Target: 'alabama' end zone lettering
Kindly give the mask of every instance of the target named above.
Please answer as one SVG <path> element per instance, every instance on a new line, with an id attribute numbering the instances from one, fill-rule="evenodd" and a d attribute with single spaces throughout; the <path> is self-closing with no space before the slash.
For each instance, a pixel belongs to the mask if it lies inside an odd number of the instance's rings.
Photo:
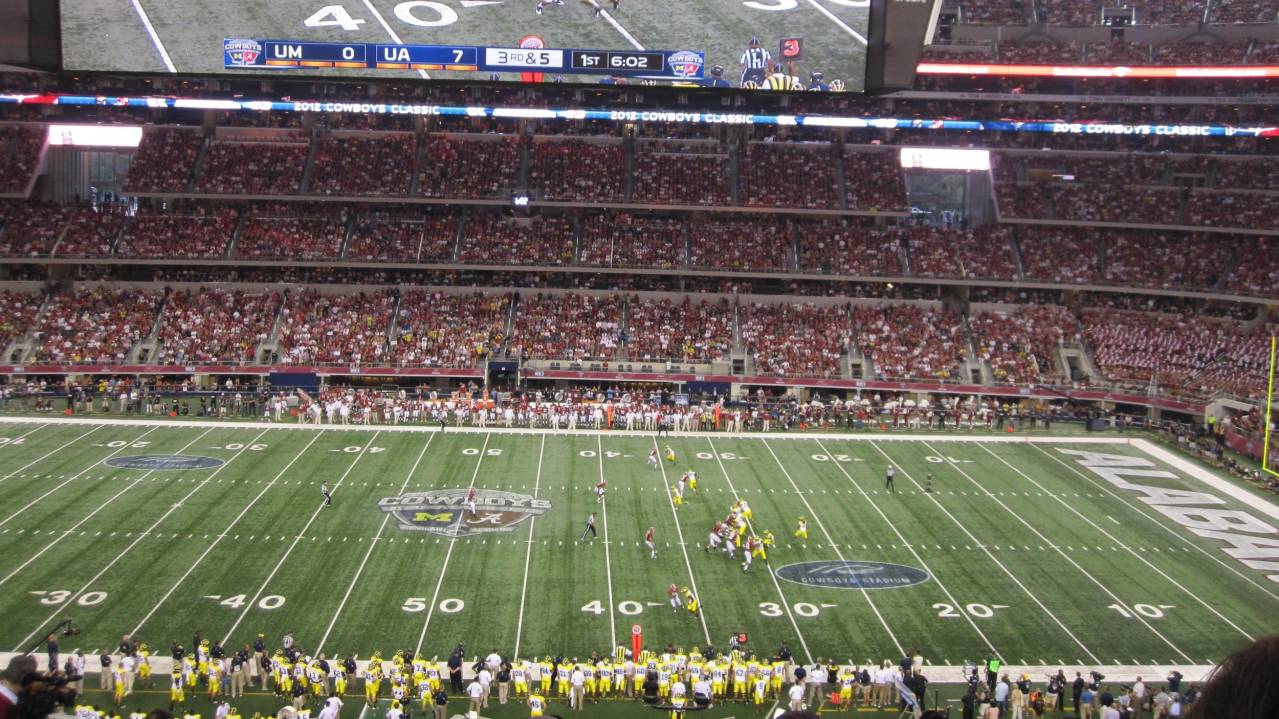
<path id="1" fill-rule="evenodd" d="M 1270 580 L 1279 584 L 1279 529 L 1241 510 L 1218 509 L 1227 502 L 1219 497 L 1203 492 L 1160 487 L 1131 480 L 1181 479 L 1176 473 L 1155 469 L 1155 463 L 1142 458 L 1077 450 L 1057 449 L 1060 453 L 1079 457 L 1075 461 L 1119 489 L 1138 493 L 1138 499 L 1198 536 L 1225 542 L 1224 552 L 1252 569 L 1272 573 L 1266 576 Z"/>

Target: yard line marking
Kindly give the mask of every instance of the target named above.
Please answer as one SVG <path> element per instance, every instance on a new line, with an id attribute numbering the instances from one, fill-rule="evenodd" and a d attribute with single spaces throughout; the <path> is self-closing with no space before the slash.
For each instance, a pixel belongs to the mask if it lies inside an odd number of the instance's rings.
<path id="1" fill-rule="evenodd" d="M 533 542 L 533 532 L 536 515 L 530 518 L 528 539 L 526 543 L 526 555 L 524 567 L 519 611 L 517 617 L 517 628 L 513 658 L 518 659 L 520 644 L 522 637 L 522 629 L 523 617 L 526 604 L 527 585 Z M 542 435 L 540 444 L 538 461 L 535 478 L 535 484 L 533 490 L 533 496 L 536 500 L 540 484 L 540 478 L 542 469 L 546 435 Z"/>
<path id="2" fill-rule="evenodd" d="M 1103 583 L 1096 579 L 1094 575 L 1083 568 L 1068 554 L 1056 548 L 1057 553 L 1074 567 L 1117 603 L 1122 606 L 1136 619 L 1188 662 L 1192 661 L 1189 656 L 1182 651 L 1157 629 L 1148 623 L 1144 617 L 1116 595 Z M 1043 541 L 1048 542 L 1047 538 L 1037 529 L 1009 507 L 1001 500 L 992 496 L 991 499 Z M 979 488 L 979 483 L 958 464 L 946 463 Z M 925 441 L 924 446 L 934 454 L 938 453 L 934 446 Z"/>
<path id="3" fill-rule="evenodd" d="M 601 508 L 603 535 L 605 547 L 606 563 L 605 561 L 609 603 L 611 647 L 617 647 L 616 626 L 614 607 L 613 583 L 611 573 L 611 558 L 609 544 L 607 509 L 607 496 L 600 502 Z M 604 481 L 602 437 L 597 434 L 597 457 L 600 479 Z"/>
<path id="4" fill-rule="evenodd" d="M 1067 628 L 1055 614 L 1051 611 L 1000 561 L 931 493 L 925 493 L 929 498 L 974 544 L 1022 590 L 1025 594 L 1095 662 L 1102 661 L 1086 645 Z M 901 464 L 889 455 L 872 440 L 870 446 L 899 468 L 904 476 L 918 487 L 920 485 L 914 478 Z M 970 545 L 965 545 L 967 549 L 972 549 Z"/>
<path id="5" fill-rule="evenodd" d="M 834 550 L 842 564 L 847 561 L 820 519 L 817 514 L 802 493 L 789 472 L 781 462 L 766 440 L 762 444 L 766 448 L 790 483 L 825 537 Z M 869 592 L 863 587 L 860 591 L 871 609 L 895 645 L 899 653 L 906 656 L 906 651 L 870 597 Z"/>
<path id="6" fill-rule="evenodd" d="M 0 526 L 3 526 L 41 501 L 84 474 L 92 470 L 102 463 L 128 448 L 134 443 L 149 435 L 159 427 L 155 427 L 129 441 L 123 446 L 117 449 L 70 478 L 62 482 L 30 502 L 12 514 L 0 521 Z"/>
<path id="7" fill-rule="evenodd" d="M 133 6 L 157 50 L 166 68 L 169 73 L 176 73 L 177 71 L 163 43 L 158 36 L 145 10 L 142 6 L 140 0 L 131 0 Z"/>
<path id="8" fill-rule="evenodd" d="M 792 626 L 808 663 L 812 663 L 813 656 L 793 615 L 790 602 L 786 598 L 779 582 L 768 561 L 765 562 L 769 569 L 768 574 L 778 592 L 781 603 Z M 719 454 L 714 445 L 712 440 L 708 435 L 707 440 L 712 454 L 720 468 L 727 484 L 735 499 L 740 499 L 740 496 L 735 488 Z M 753 527 L 748 520 L 747 524 L 753 533 Z"/>
<path id="9" fill-rule="evenodd" d="M 22 651 L 23 647 L 65 608 L 72 606 L 75 600 L 104 575 L 139 543 L 175 511 L 179 508 L 233 461 L 249 448 L 250 444 L 246 443 L 242 449 L 221 465 L 170 508 L 120 552 L 105 566 L 78 590 L 67 598 L 63 604 L 56 609 L 19 643 L 13 651 Z"/>
<path id="10" fill-rule="evenodd" d="M 393 41 L 397 44 L 402 46 L 406 44 L 403 41 L 387 22 L 385 18 L 370 0 L 363 0 L 365 5 Z M 424 79 L 430 79 L 429 74 L 424 70 L 418 70 L 419 75 Z"/>
<path id="11" fill-rule="evenodd" d="M 1157 519 L 1157 515 L 1147 512 L 1140 504 L 1131 502 L 1125 497 L 1114 492 L 1104 485 L 1080 470 L 1069 462 L 1063 460 L 1039 446 L 1033 445 L 1035 449 L 1043 453 L 1087 481 L 1097 486 L 1108 495 L 1122 502 L 1130 508 L 1134 508 L 1140 514 L 1188 546 L 1193 548 L 1275 599 L 1279 599 L 1279 595 L 1274 593 L 1251 577 L 1225 562 L 1214 554 L 1196 544 L 1172 528 Z M 1174 547 L 1169 551 L 1175 551 Z"/>
<path id="12" fill-rule="evenodd" d="M 4 476 L 0 478 L 0 483 L 15 476 L 25 476 L 20 473 L 32 466 L 64 450 L 65 448 L 102 428 L 102 425 L 96 425 L 87 432 L 65 443 L 59 447 L 24 465 Z M 24 438 L 28 436 L 36 430 L 33 430 L 20 436 Z M 49 424 L 44 424 L 37 428 L 37 430 L 49 426 Z"/>
<path id="13" fill-rule="evenodd" d="M 837 16 L 821 5 L 815 0 L 804 0 L 809 4 L 826 16 L 842 29 L 856 39 L 863 45 L 868 45 L 868 41 L 866 37 L 850 26 Z"/>
<path id="14" fill-rule="evenodd" d="M 225 645 L 248 613 L 257 603 L 260 597 L 301 539 L 323 509 L 326 503 L 321 501 L 312 515 L 296 537 L 251 599 L 245 605 L 244 609 L 224 636 L 221 643 Z M 368 442 L 360 451 L 332 488 L 331 493 L 336 493 L 346 479 L 361 459 L 368 454 L 368 449 L 377 438 L 381 432 L 374 432 L 370 437 Z"/>
<path id="15" fill-rule="evenodd" d="M 392 515 L 386 512 L 376 535 L 372 539 L 366 552 L 360 564 L 324 633 L 319 641 L 313 653 L 319 656 L 325 643 L 343 610 L 385 528 Z M 431 435 L 428 439 L 409 471 L 396 496 L 403 495 L 419 465 L 436 435 Z"/>
<path id="16" fill-rule="evenodd" d="M 1121 542 L 1106 530 L 1069 504 L 1057 498 L 1053 498 L 1071 512 L 1116 544 L 1120 545 L 1128 553 L 1169 582 L 1174 587 L 1183 592 L 1241 634 L 1250 641 L 1255 641 L 1255 638 L 1183 584 L 1176 581 L 1139 553 Z M 1018 474 L 1035 485 L 1042 488 L 1037 481 L 984 446 L 978 445 L 985 451 Z M 1112 551 L 1117 551 L 1116 547 L 1112 547 Z"/>
<path id="17" fill-rule="evenodd" d="M 600 8 L 600 15 L 620 34 L 637 50 L 644 51 L 645 47 L 628 31 L 618 22 L 612 16 L 609 12 Z M 595 0 L 596 4 L 603 0 Z"/>
<path id="18" fill-rule="evenodd" d="M 927 564 L 919 554 L 906 540 L 903 534 L 870 497 L 864 489 L 858 484 L 838 461 L 834 464 L 851 484 L 855 487 L 889 526 L 915 558 L 933 578 L 954 607 L 958 607 L 962 605 L 945 586 L 936 573 Z M 1000 660 L 1004 662 L 1004 658 L 978 626 L 968 612 L 961 612 L 966 620 L 987 646 Z M 829 457 L 833 456 L 821 442 L 816 440 L 819 449 Z"/>
<path id="19" fill-rule="evenodd" d="M 431 602 L 427 609 L 427 614 L 414 652 L 414 656 L 420 655 L 422 646 L 433 614 L 452 553 L 457 541 L 456 535 L 450 538 L 444 561 L 441 567 Z M 491 434 L 486 433 L 483 444 L 477 456 L 477 462 L 467 489 L 473 488 L 485 455 Z M 465 517 L 464 513 L 460 513 L 458 521 L 459 525 L 464 521 Z"/>
<path id="20" fill-rule="evenodd" d="M 3 578 L 0 578 L 0 585 L 2 585 L 29 565 L 46 552 L 52 549 L 67 536 L 113 502 L 143 481 L 157 470 L 148 470 L 147 472 L 135 479 L 118 492 L 100 504 L 71 527 L 62 531 L 58 537 L 47 543 L 37 552 Z M 213 430 L 210 427 L 177 451 L 179 455 L 185 451 Z M 54 533 L 51 529 L 50 534 Z"/>
<path id="21" fill-rule="evenodd" d="M 226 536 L 226 532 L 235 526 L 257 502 L 310 448 L 325 432 L 316 432 L 313 437 L 277 474 L 241 511 L 223 530 L 223 531 L 187 569 L 183 575 L 174 583 L 148 612 L 129 634 L 137 634 L 143 626 L 154 614 L 194 571 L 222 540 Z M 265 430 L 253 441 L 255 442 L 270 430 Z M 253 536 L 248 537 L 252 540 Z"/>
<path id="22" fill-rule="evenodd" d="M 672 512 L 678 538 L 687 568 L 694 597 L 700 598 L 700 592 L 697 587 L 679 520 L 677 511 L 670 492 L 664 464 L 659 458 L 659 466 L 662 474 L 663 484 L 667 489 L 668 504 Z M 704 605 L 698 609 L 698 616 L 702 625 L 706 642 L 709 646 L 711 640 L 707 624 L 704 614 Z M 654 449 L 660 452 L 655 435 L 652 439 Z"/>

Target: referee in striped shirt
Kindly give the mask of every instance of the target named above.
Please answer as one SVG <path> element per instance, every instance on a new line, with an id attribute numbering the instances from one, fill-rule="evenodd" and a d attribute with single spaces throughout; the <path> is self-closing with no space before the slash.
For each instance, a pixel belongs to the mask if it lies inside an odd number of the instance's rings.
<path id="1" fill-rule="evenodd" d="M 743 69 L 741 82 L 744 87 L 748 81 L 753 81 L 757 87 L 764 84 L 772 58 L 768 50 L 762 47 L 757 36 L 751 36 L 748 47 L 741 56 L 740 63 Z"/>

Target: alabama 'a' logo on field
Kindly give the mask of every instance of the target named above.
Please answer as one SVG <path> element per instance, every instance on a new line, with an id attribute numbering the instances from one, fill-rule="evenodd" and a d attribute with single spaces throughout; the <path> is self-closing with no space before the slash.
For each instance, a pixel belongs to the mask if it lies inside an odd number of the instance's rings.
<path id="1" fill-rule="evenodd" d="M 423 531 L 451 538 L 467 537 L 497 532 L 510 532 L 523 521 L 546 513 L 552 508 L 549 501 L 511 492 L 476 489 L 475 516 L 471 515 L 466 506 L 467 489 L 444 489 L 404 494 L 379 500 L 379 508 L 393 516 L 402 530 Z"/>

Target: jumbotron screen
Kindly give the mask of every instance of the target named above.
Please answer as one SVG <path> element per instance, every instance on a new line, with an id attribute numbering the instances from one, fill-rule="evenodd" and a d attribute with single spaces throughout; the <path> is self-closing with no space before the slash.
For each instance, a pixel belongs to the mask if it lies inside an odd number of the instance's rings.
<path id="1" fill-rule="evenodd" d="M 857 92 L 864 91 L 870 0 L 342 0 L 216 0 L 61 0 L 63 65 L 69 71 L 205 74 L 265 74 L 465 80 L 662 85 Z"/>

